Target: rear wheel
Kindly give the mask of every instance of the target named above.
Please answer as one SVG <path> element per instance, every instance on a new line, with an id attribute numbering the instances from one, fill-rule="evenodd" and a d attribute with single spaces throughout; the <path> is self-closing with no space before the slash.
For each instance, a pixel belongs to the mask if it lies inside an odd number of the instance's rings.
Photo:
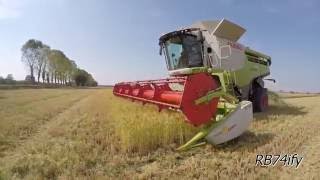
<path id="1" fill-rule="evenodd" d="M 268 97 L 267 90 L 266 88 L 258 87 L 254 90 L 253 98 L 252 103 L 253 101 L 253 108 L 254 112 L 262 112 L 266 111 L 266 110 L 268 107 Z"/>

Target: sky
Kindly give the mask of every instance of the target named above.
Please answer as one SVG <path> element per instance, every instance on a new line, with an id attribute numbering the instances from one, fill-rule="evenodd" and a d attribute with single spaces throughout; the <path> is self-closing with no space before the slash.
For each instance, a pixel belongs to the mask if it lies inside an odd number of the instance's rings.
<path id="1" fill-rule="evenodd" d="M 320 36 L 320 2 L 316 0 L 271 0 L 267 1 L 259 0 L 254 1 L 242 0 L 201 0 L 197 1 L 169 0 L 140 0 L 134 1 L 126 0 L 0 0 L 0 76 L 5 76 L 12 73 L 16 79 L 23 79 L 29 72 L 21 61 L 21 46 L 30 38 L 40 40 L 54 49 L 62 50 L 70 59 L 75 60 L 78 65 L 92 74 L 99 84 L 112 84 L 119 81 L 127 81 L 147 79 L 155 79 L 168 76 L 164 57 L 159 55 L 158 39 L 161 34 L 175 30 L 201 20 L 215 20 L 225 18 L 242 26 L 247 30 L 239 42 L 272 57 L 271 73 L 270 77 L 277 80 L 277 84 L 267 83 L 269 88 L 276 90 L 320 92 L 320 61 L 319 56 L 320 48 L 319 44 Z"/>

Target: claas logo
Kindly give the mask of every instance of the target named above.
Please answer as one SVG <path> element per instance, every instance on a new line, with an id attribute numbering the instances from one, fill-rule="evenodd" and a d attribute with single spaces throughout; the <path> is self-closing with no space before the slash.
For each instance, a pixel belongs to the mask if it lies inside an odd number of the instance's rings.
<path id="1" fill-rule="evenodd" d="M 236 124 L 234 124 L 228 127 L 228 126 L 223 127 L 221 131 L 220 131 L 214 136 L 218 136 L 222 134 L 226 134 L 231 131 L 235 126 L 236 128 Z"/>

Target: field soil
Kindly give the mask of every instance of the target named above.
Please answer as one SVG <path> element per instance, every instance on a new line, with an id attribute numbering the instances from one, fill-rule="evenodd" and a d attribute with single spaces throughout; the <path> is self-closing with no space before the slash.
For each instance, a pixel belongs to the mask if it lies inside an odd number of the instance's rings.
<path id="1" fill-rule="evenodd" d="M 238 138 L 220 146 L 205 145 L 186 152 L 178 152 L 174 149 L 186 141 L 199 130 L 183 122 L 183 116 L 177 112 L 165 111 L 159 113 L 155 106 L 143 106 L 139 103 L 112 96 L 112 89 L 20 89 L 18 90 L 0 90 L 0 179 L 151 179 L 255 179 L 320 179 L 320 96 L 305 94 L 292 96 L 289 94 L 271 95 L 271 105 L 267 112 L 255 114 L 253 122 L 247 132 Z M 298 168 L 278 165 L 271 167 L 265 167 L 255 166 L 257 154 L 296 154 L 305 157 Z"/>

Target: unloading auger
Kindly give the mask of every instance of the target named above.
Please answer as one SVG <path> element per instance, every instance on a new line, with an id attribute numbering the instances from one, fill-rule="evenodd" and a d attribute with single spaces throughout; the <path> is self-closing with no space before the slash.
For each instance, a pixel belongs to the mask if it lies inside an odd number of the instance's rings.
<path id="1" fill-rule="evenodd" d="M 227 20 L 224 19 L 220 21 L 203 21 L 193 24 L 191 27 L 171 32 L 161 36 L 159 40 L 160 50 L 160 54 L 164 53 L 170 77 L 165 79 L 139 81 L 131 82 L 123 82 L 115 84 L 113 91 L 114 95 L 127 98 L 136 101 L 140 101 L 144 104 L 149 103 L 157 105 L 160 111 L 163 109 L 178 109 L 185 115 L 186 121 L 193 125 L 202 127 L 201 131 L 185 144 L 178 148 L 178 150 L 186 150 L 204 144 L 208 142 L 212 144 L 220 144 L 240 136 L 248 127 L 253 118 L 253 111 L 265 111 L 268 105 L 268 99 L 267 90 L 264 86 L 263 78 L 270 74 L 269 68 L 272 59 L 268 56 L 248 48 L 237 42 L 245 31 L 243 28 Z"/>

